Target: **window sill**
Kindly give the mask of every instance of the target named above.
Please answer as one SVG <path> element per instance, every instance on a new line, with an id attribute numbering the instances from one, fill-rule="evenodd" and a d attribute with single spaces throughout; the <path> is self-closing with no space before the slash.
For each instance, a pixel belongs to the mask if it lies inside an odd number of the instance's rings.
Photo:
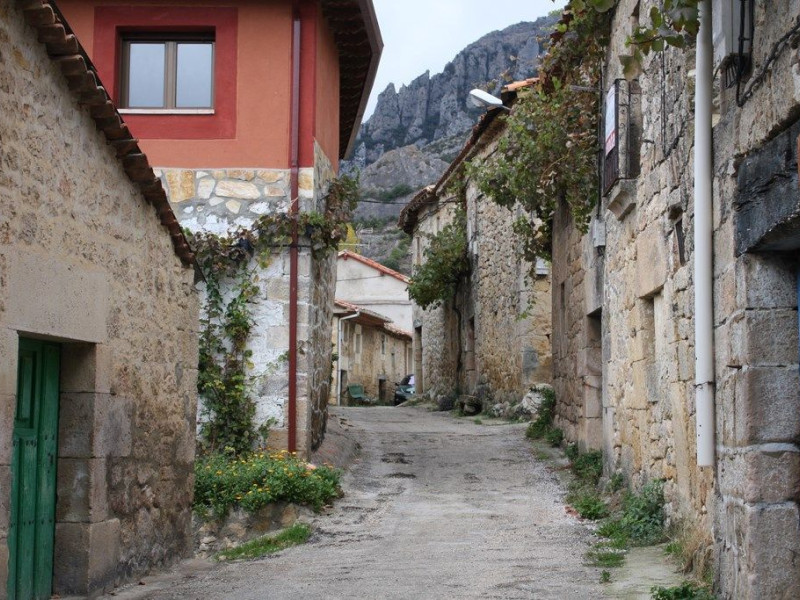
<path id="1" fill-rule="evenodd" d="M 215 115 L 215 109 L 149 109 L 127 108 L 122 108 L 117 111 L 123 115 L 197 115 Z"/>

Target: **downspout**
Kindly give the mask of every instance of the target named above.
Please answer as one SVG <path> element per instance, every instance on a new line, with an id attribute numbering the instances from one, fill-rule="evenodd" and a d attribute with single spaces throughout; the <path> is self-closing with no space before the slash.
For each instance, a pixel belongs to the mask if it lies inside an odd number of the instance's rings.
<path id="1" fill-rule="evenodd" d="M 699 7 L 700 26 L 697 37 L 696 54 L 696 67 L 694 167 L 694 271 L 695 304 L 696 408 L 697 461 L 699 467 L 715 466 L 715 414 L 714 397 L 715 391 L 713 307 L 713 231 L 712 186 L 713 168 L 712 155 L 712 57 L 711 0 L 702 0 Z"/>
<path id="2" fill-rule="evenodd" d="M 362 314 L 359 309 L 355 314 L 345 317 L 340 318 L 338 322 L 337 343 L 337 394 L 336 398 L 338 404 L 340 401 L 342 392 L 341 369 L 342 345 L 342 321 L 358 318 Z"/>
<path id="3" fill-rule="evenodd" d="M 292 218 L 292 229 L 290 251 L 289 343 L 288 380 L 289 405 L 288 410 L 288 452 L 297 452 L 297 367 L 298 363 L 297 350 L 298 300 L 298 228 L 297 217 L 299 213 L 299 132 L 300 98 L 301 19 L 298 0 L 294 0 L 293 5 L 292 43 L 291 52 L 291 89 L 290 156 L 290 192 L 291 204 L 289 213 Z"/>

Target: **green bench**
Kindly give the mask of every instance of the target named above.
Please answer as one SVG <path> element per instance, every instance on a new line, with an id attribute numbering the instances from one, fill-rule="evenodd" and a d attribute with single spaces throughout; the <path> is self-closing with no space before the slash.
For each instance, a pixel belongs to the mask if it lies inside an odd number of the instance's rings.
<path id="1" fill-rule="evenodd" d="M 366 403 L 370 403 L 373 401 L 366 396 L 363 384 L 347 384 L 347 391 L 351 404 L 357 405 Z"/>

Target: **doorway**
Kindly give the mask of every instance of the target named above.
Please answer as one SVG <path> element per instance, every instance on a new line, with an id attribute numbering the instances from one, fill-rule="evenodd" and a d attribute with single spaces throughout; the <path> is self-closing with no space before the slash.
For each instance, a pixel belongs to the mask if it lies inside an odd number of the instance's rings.
<path id="1" fill-rule="evenodd" d="M 13 432 L 12 482 L 11 491 L 11 518 L 8 537 L 9 557 L 8 595 L 10 599 L 49 599 L 52 593 L 54 525 L 55 514 L 60 355 L 59 345 L 38 340 L 19 338 L 17 400 Z"/>

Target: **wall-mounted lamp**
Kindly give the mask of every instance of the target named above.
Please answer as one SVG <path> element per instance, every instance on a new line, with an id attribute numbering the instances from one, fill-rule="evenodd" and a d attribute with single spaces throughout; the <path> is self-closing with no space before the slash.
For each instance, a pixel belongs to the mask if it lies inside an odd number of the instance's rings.
<path id="1" fill-rule="evenodd" d="M 510 112 L 510 108 L 503 104 L 502 100 L 480 89 L 477 88 L 470 91 L 467 100 L 469 105 L 477 108 L 498 109 L 502 109 Z"/>

